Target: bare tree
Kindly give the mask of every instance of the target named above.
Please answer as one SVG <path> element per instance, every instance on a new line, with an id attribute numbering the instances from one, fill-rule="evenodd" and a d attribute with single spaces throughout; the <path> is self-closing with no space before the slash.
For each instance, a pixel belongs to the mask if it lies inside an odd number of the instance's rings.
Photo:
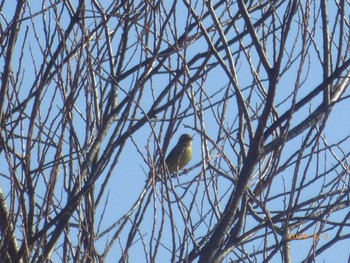
<path id="1" fill-rule="evenodd" d="M 0 5 L 1 80 L 0 101 L 1 134 L 0 139 L 0 231 L 1 235 L 0 252 L 1 262 L 139 262 L 140 258 L 147 262 L 249 262 L 294 261 L 315 262 L 318 257 L 349 242 L 349 178 L 348 165 L 350 133 L 346 102 L 349 98 L 350 40 L 350 5 L 348 1 L 281 0 L 259 1 L 130 1 L 41 1 L 2 1 Z M 194 135 L 193 159 L 187 169 L 171 175 L 164 166 L 165 156 L 183 131 Z M 303 242 L 303 249 L 296 254 L 292 248 Z"/>

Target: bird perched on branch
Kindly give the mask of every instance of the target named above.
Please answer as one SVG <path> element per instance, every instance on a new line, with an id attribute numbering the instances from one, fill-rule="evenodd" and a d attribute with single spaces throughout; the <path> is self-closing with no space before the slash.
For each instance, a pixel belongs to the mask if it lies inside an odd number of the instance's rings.
<path id="1" fill-rule="evenodd" d="M 176 145 L 171 151 L 167 157 L 165 161 L 167 166 L 170 173 L 173 173 L 178 171 L 188 164 L 192 157 L 192 142 L 193 138 L 189 135 L 188 134 L 185 134 L 181 135 Z"/>

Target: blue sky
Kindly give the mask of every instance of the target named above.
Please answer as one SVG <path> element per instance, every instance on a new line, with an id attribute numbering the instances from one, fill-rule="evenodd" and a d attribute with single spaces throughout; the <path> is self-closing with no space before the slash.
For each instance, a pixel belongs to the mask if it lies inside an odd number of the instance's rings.
<path id="1" fill-rule="evenodd" d="M 164 135 L 167 123 L 161 114 L 152 122 L 145 126 L 129 138 L 108 183 L 108 190 L 101 203 L 106 202 L 106 208 L 102 205 L 98 207 L 96 220 L 102 218 L 100 230 L 104 230 L 123 216 L 131 208 L 142 191 L 148 175 L 147 150 L 154 156 L 157 146 L 153 132 Z M 216 186 L 206 192 L 202 184 L 194 184 L 188 192 L 174 181 L 177 196 L 184 194 L 181 205 L 172 204 L 162 209 L 160 201 L 165 191 L 159 183 L 155 188 L 154 198 L 139 230 L 139 235 L 130 253 L 130 262 L 141 262 L 144 258 L 143 250 L 145 242 L 149 241 L 155 219 L 157 225 L 164 212 L 172 206 L 174 219 L 179 233 L 184 233 L 183 212 L 187 210 L 196 195 L 196 208 L 191 209 L 191 219 L 194 223 L 200 221 L 199 217 L 211 210 L 208 200 L 221 200 L 216 211 L 223 211 L 232 186 L 229 180 L 219 177 Z M 181 90 L 184 86 L 188 87 L 188 92 L 182 101 L 180 113 L 192 105 L 190 99 L 197 104 L 203 98 L 204 107 L 210 105 L 211 101 L 206 100 L 205 96 L 214 94 L 219 90 L 225 90 L 228 84 L 228 80 L 222 69 L 218 66 L 209 72 L 205 79 L 186 86 L 189 78 L 180 79 L 171 89 Z M 29 32 L 22 63 L 26 65 L 20 73 L 23 83 L 19 92 L 19 98 L 25 97 L 35 80 L 35 73 L 44 62 L 34 33 L 39 36 L 40 44 L 46 46 L 42 37 L 41 19 L 39 15 L 35 21 L 37 27 L 33 28 L 30 19 L 24 22 Z M 201 163 L 205 154 L 203 137 L 195 130 L 200 128 L 200 122 L 191 107 L 171 140 L 167 153 L 174 146 L 182 132 L 194 135 L 193 147 L 194 151 L 193 158 L 188 168 Z M 324 131 L 325 137 L 329 144 L 336 143 L 350 133 L 347 113 L 348 109 L 346 100 L 334 107 Z M 154 98 L 160 94 L 172 78 L 173 74 L 168 74 L 164 66 L 158 74 L 154 75 L 146 84 L 145 94 L 133 109 L 138 109 L 135 120 L 141 119 L 154 102 Z M 302 75 L 305 81 L 298 91 L 297 97 L 298 101 L 322 82 L 321 64 L 317 56 L 318 50 L 311 45 L 310 51 L 307 56 L 307 70 Z M 55 79 L 45 87 L 45 99 L 49 104 L 42 103 L 40 109 L 43 119 L 50 112 L 53 124 L 59 126 L 54 120 L 55 116 L 63 106 L 60 94 L 54 92 L 56 86 L 66 84 L 69 89 L 71 83 Z M 280 79 L 276 94 L 276 106 L 294 92 L 297 66 L 293 65 Z M 241 53 L 233 57 L 237 60 L 237 78 L 246 99 L 249 95 L 252 78 L 247 61 Z M 319 257 L 317 262 L 334 262 L 335 258 L 339 262 L 345 262 L 350 253 L 343 247 L 350 247 L 349 240 L 338 243 Z M 216 142 L 218 131 L 217 117 L 222 109 L 222 103 L 210 110 L 204 111 L 203 122 L 206 134 Z M 319 158 L 315 157 L 306 173 L 309 180 L 337 163 L 336 158 L 329 155 Z M 291 187 L 291 180 L 295 167 L 291 166 L 276 177 L 271 188 L 271 194 L 283 193 L 282 188 L 288 191 Z M 87 111 L 85 103 L 84 88 L 76 104 L 77 110 L 74 117 L 74 125 L 81 142 L 85 140 L 83 116 L 79 116 L 79 110 L 83 114 Z M 165 247 L 171 247 L 171 228 L 169 217 L 164 216 L 165 221 L 158 260 L 166 262 L 170 254 Z M 227 116 L 224 125 L 230 131 L 232 136 L 237 135 L 237 106 L 232 98 L 227 107 Z M 292 257 L 294 263 L 303 259 L 313 240 L 291 241 Z M 291 126 L 296 125 L 318 107 L 322 99 L 320 95 L 294 115 Z M 286 144 L 281 159 L 281 163 L 287 160 L 294 151 L 299 150 L 307 132 Z M 191 57 L 208 49 L 206 42 L 201 39 L 179 54 Z M 138 77 L 136 74 L 119 82 L 119 102 L 124 98 Z M 301 43 L 293 41 L 298 29 L 296 19 L 286 46 L 287 57 L 292 54 L 290 50 L 300 48 Z M 179 25 L 177 34 L 182 35 L 188 14 L 180 3 L 175 22 Z M 138 64 L 142 53 L 140 47 L 128 51 L 127 58 L 134 56 L 126 70 Z M 322 181 L 319 181 L 301 195 L 301 201 L 307 199 L 309 194 L 320 195 L 322 190 Z M 205 171 L 201 165 L 182 177 L 178 180 L 184 184 Z M 271 212 L 284 210 L 283 197 L 267 203 L 267 207 Z M 237 165 L 235 152 L 240 150 L 236 143 L 234 149 L 227 143 L 224 149 L 234 165 Z M 207 142 L 212 166 L 220 159 L 220 154 L 211 143 Z M 254 92 L 250 99 L 250 114 L 257 110 L 262 98 Z M 340 158 L 350 150 L 347 139 L 340 147 L 333 147 L 334 152 Z M 120 257 L 119 245 L 116 241 L 107 260 L 111 262 Z M 292 103 L 289 97 L 288 102 L 276 108 L 280 115 L 290 108 Z M 13 69 L 19 64 L 21 44 L 14 47 L 18 50 L 13 61 Z M 167 66 L 175 71 L 181 64 L 175 56 Z M 246 245 L 250 252 L 264 244 L 260 240 Z M 205 224 L 196 228 L 197 239 L 203 236 L 207 229 Z M 250 49 L 252 62 L 256 67 L 260 61 L 254 49 Z M 1 181 L 5 194 L 9 193 L 10 182 L 2 177 Z M 112 234 L 96 242 L 101 251 Z M 167 48 L 173 37 L 169 34 L 162 44 L 161 51 Z M 113 53 L 117 53 L 119 38 L 119 34 L 113 40 Z M 125 243 L 128 233 L 125 229 L 120 236 L 121 247 Z M 230 176 L 235 176 L 229 170 L 227 165 L 222 160 L 222 170 Z M 51 14 L 46 21 L 52 30 L 56 27 Z M 135 30 L 130 38 L 130 42 L 138 43 L 136 35 L 141 33 Z M 37 188 L 37 195 L 43 195 L 47 188 L 43 185 Z M 40 10 L 40 5 L 31 4 L 32 14 Z M 267 50 L 271 61 L 272 51 L 271 42 L 267 42 Z M 212 99 L 214 103 L 224 96 L 222 91 Z M 321 48 L 321 42 L 317 42 L 321 31 L 315 33 L 315 43 Z M 88 29 L 94 28 L 93 19 L 87 19 Z M 256 222 L 248 220 L 246 230 L 256 225 Z M 118 19 L 111 19 L 110 30 L 117 24 Z M 1 167 L 1 174 L 9 175 L 7 167 Z M 332 9 L 329 8 L 330 25 L 333 25 Z M 206 218 L 205 223 L 213 225 L 214 218 Z M 61 25 L 64 29 L 69 20 L 61 19 Z M 249 46 L 250 38 L 244 37 L 243 43 Z M 108 64 L 106 60 L 101 66 L 108 72 Z M 313 234 L 313 228 L 305 230 L 304 234 Z M 211 25 L 212 21 L 206 18 L 204 25 Z M 64 151 L 69 150 L 68 135 Z M 280 257 L 274 257 L 272 262 L 281 262 Z M 329 238 L 333 238 L 335 233 L 329 229 Z M 104 180 L 97 180 L 97 190 Z M 103 147 L 109 146 L 107 138 L 103 143 Z M 24 30 L 19 36 L 19 43 L 24 36 Z M 266 74 L 262 70 L 259 76 L 263 79 Z M 190 69 L 189 76 L 193 75 L 196 69 Z M 23 122 L 23 130 L 26 131 L 27 122 Z M 73 59 L 72 64 L 73 70 L 77 65 Z M 59 260 L 59 255 L 53 255 L 54 260 Z M 213 33 L 212 36 L 216 41 L 218 34 Z M 233 95 L 233 88 L 230 87 L 229 95 Z M 211 173 L 206 170 L 206 175 L 210 179 Z M 267 82 L 262 80 L 262 85 L 266 88 Z M 60 197 L 60 189 L 56 189 L 56 194 Z M 110 135 L 118 122 L 111 127 Z M 10 18 L 13 13 L 9 12 L 5 14 Z M 126 229 L 131 227 L 132 223 L 128 222 Z M 163 143 L 163 138 L 159 138 L 161 147 Z M 200 14 L 200 5 L 195 9 Z M 232 51 L 240 47 L 233 45 Z M 56 38 L 52 45 L 58 45 Z M 12 10 L 8 5 L 4 10 Z M 212 57 L 210 63 L 217 62 Z M 5 62 L 1 58 L 0 67 Z M 160 105 L 167 103 L 165 98 Z M 77 38 L 81 35 L 77 29 Z M 306 161 L 301 167 L 306 168 Z M 336 177 L 336 172 L 329 175 Z M 159 231 L 160 225 L 154 228 Z M 94 56 L 100 55 L 93 51 Z M 205 95 L 199 91 L 205 90 Z M 272 238 L 268 243 L 274 243 Z M 253 128 L 257 123 L 255 119 Z M 292 55 L 297 56 L 297 51 Z M 77 238 L 72 234 L 72 239 Z M 18 143 L 19 152 L 21 147 Z"/>

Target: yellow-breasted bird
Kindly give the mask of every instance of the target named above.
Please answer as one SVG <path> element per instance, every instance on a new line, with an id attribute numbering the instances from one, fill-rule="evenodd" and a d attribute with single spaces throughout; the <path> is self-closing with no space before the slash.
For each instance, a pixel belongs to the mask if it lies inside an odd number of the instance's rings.
<path id="1" fill-rule="evenodd" d="M 165 161 L 167 166 L 170 173 L 176 172 L 181 169 L 188 164 L 192 157 L 192 142 L 193 138 L 189 135 L 188 134 L 185 134 L 181 135 L 177 144 L 171 151 L 167 157 Z"/>

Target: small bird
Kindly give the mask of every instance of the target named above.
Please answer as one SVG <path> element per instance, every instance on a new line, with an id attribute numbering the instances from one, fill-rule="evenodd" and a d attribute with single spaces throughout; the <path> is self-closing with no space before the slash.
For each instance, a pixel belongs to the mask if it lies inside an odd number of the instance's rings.
<path id="1" fill-rule="evenodd" d="M 192 142 L 193 138 L 189 135 L 188 134 L 185 134 L 181 135 L 177 144 L 171 151 L 167 157 L 165 161 L 167 166 L 170 173 L 176 172 L 181 169 L 188 164 L 192 157 Z"/>

